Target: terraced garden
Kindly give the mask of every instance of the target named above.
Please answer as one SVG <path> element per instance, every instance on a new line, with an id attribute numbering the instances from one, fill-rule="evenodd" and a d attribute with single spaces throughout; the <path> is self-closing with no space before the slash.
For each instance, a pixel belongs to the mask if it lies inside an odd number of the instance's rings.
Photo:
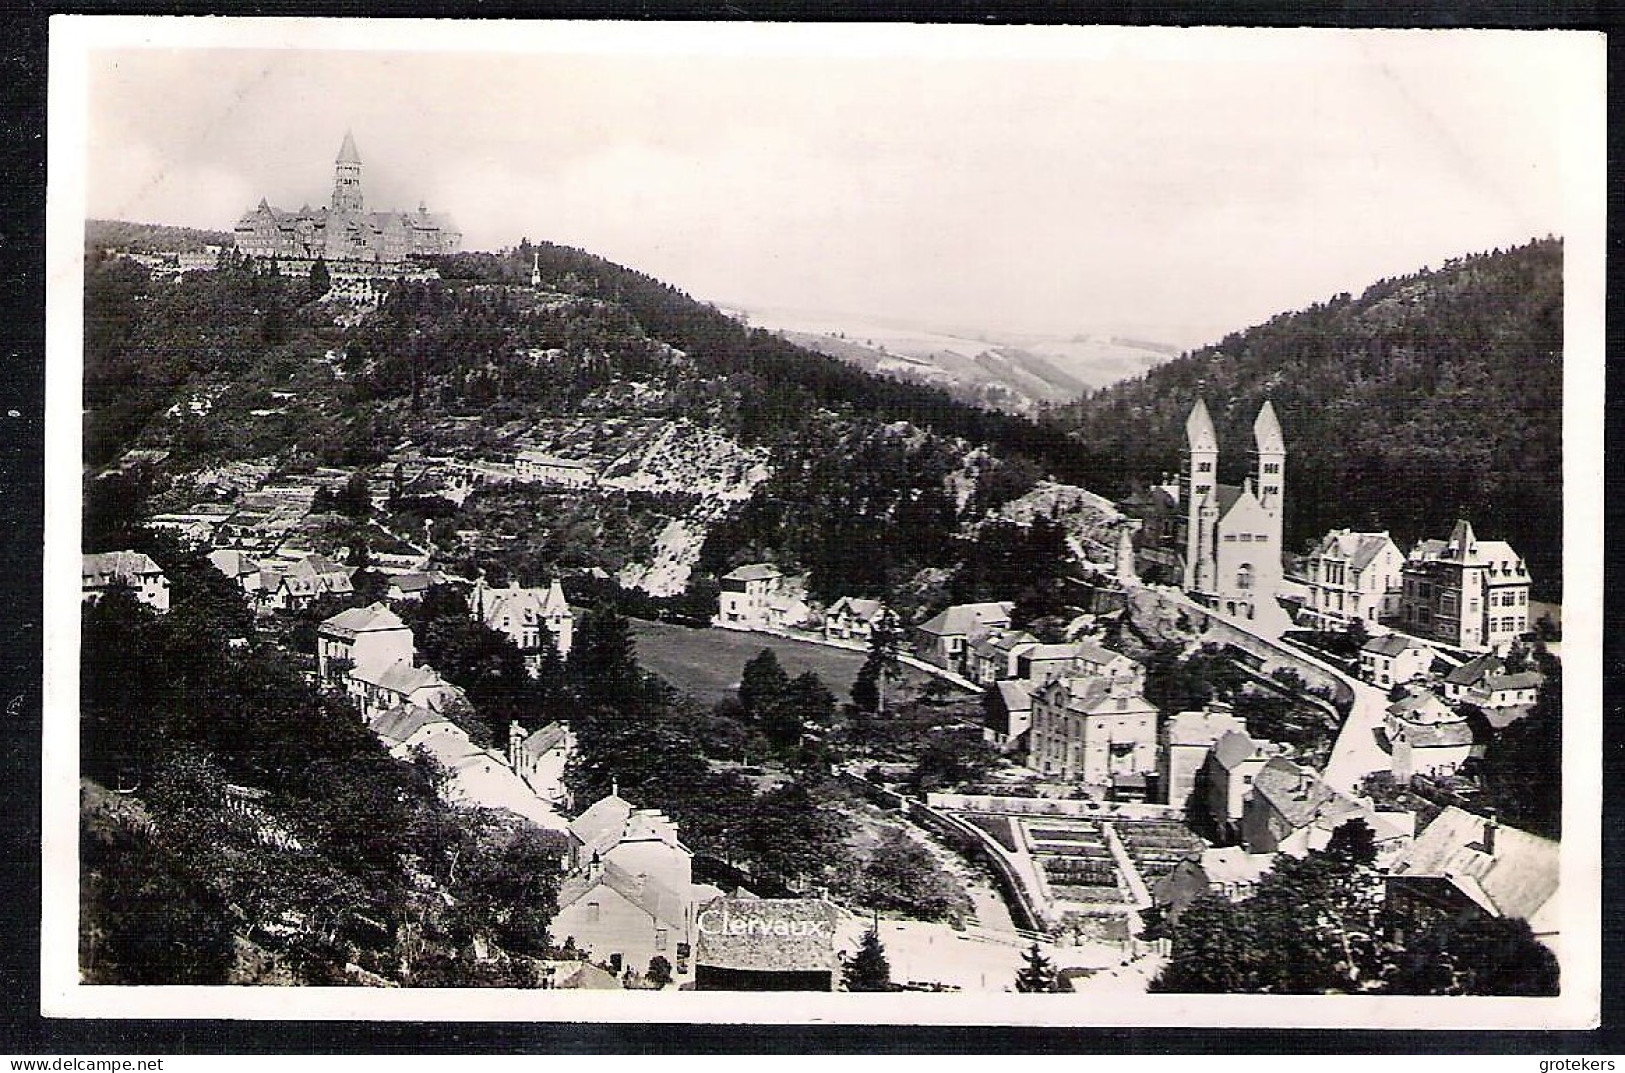
<path id="1" fill-rule="evenodd" d="M 1151 886 L 1171 872 L 1185 859 L 1201 852 L 1205 844 L 1182 823 L 1177 821 L 1145 820 L 1116 820 L 1113 826 L 1146 886 Z"/>

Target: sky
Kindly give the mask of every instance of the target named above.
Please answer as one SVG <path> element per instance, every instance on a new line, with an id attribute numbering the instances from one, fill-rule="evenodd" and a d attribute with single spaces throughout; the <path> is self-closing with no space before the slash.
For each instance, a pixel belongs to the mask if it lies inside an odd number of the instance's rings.
<path id="1" fill-rule="evenodd" d="M 369 209 L 428 207 L 456 218 L 468 249 L 502 249 L 525 237 L 585 248 L 721 304 L 825 311 L 944 327 L 1065 335 L 1124 332 L 1193 347 L 1285 311 L 1455 256 L 1565 232 L 1574 203 L 1575 140 L 1603 131 L 1577 130 L 1575 101 L 1603 91 L 1600 35 L 1463 31 L 1391 32 L 942 27 L 664 27 L 628 24 L 437 29 L 300 23 L 249 34 L 215 20 L 206 38 L 146 35 L 137 47 L 95 48 L 88 59 L 85 158 L 86 216 L 225 229 L 263 197 L 285 209 L 328 202 L 334 157 L 347 128 L 356 137 Z"/>

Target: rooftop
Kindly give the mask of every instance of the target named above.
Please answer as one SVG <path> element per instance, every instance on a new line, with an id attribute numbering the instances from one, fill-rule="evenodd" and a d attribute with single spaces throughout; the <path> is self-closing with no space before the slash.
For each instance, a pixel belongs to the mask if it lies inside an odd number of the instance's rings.
<path id="1" fill-rule="evenodd" d="M 1393 875 L 1446 878 L 1489 911 L 1500 916 L 1529 919 L 1556 894 L 1559 883 L 1559 844 L 1513 827 L 1496 825 L 1493 837 L 1493 853 L 1486 843 L 1486 829 L 1493 821 L 1451 805 L 1428 825 L 1393 867 Z"/>

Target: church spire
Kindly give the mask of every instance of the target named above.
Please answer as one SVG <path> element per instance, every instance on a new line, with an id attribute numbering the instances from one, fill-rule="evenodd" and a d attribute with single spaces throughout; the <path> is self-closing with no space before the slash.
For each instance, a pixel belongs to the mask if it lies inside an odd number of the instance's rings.
<path id="1" fill-rule="evenodd" d="M 1186 422 L 1187 445 L 1191 452 L 1217 452 L 1218 447 L 1215 429 L 1204 400 L 1198 398 Z"/>
<path id="2" fill-rule="evenodd" d="M 338 164 L 353 164 L 358 166 L 362 163 L 351 132 L 347 130 L 335 161 Z"/>

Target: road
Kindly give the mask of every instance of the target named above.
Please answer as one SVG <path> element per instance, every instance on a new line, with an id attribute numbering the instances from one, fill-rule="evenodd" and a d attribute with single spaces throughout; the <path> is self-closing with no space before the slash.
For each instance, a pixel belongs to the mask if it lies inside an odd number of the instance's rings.
<path id="1" fill-rule="evenodd" d="M 1355 694 L 1354 703 L 1339 733 L 1326 767 L 1322 773 L 1322 781 L 1336 790 L 1347 792 L 1355 790 L 1368 773 L 1391 770 L 1391 756 L 1380 747 L 1376 732 L 1382 726 L 1389 702 L 1385 691 L 1348 677 Z"/>

